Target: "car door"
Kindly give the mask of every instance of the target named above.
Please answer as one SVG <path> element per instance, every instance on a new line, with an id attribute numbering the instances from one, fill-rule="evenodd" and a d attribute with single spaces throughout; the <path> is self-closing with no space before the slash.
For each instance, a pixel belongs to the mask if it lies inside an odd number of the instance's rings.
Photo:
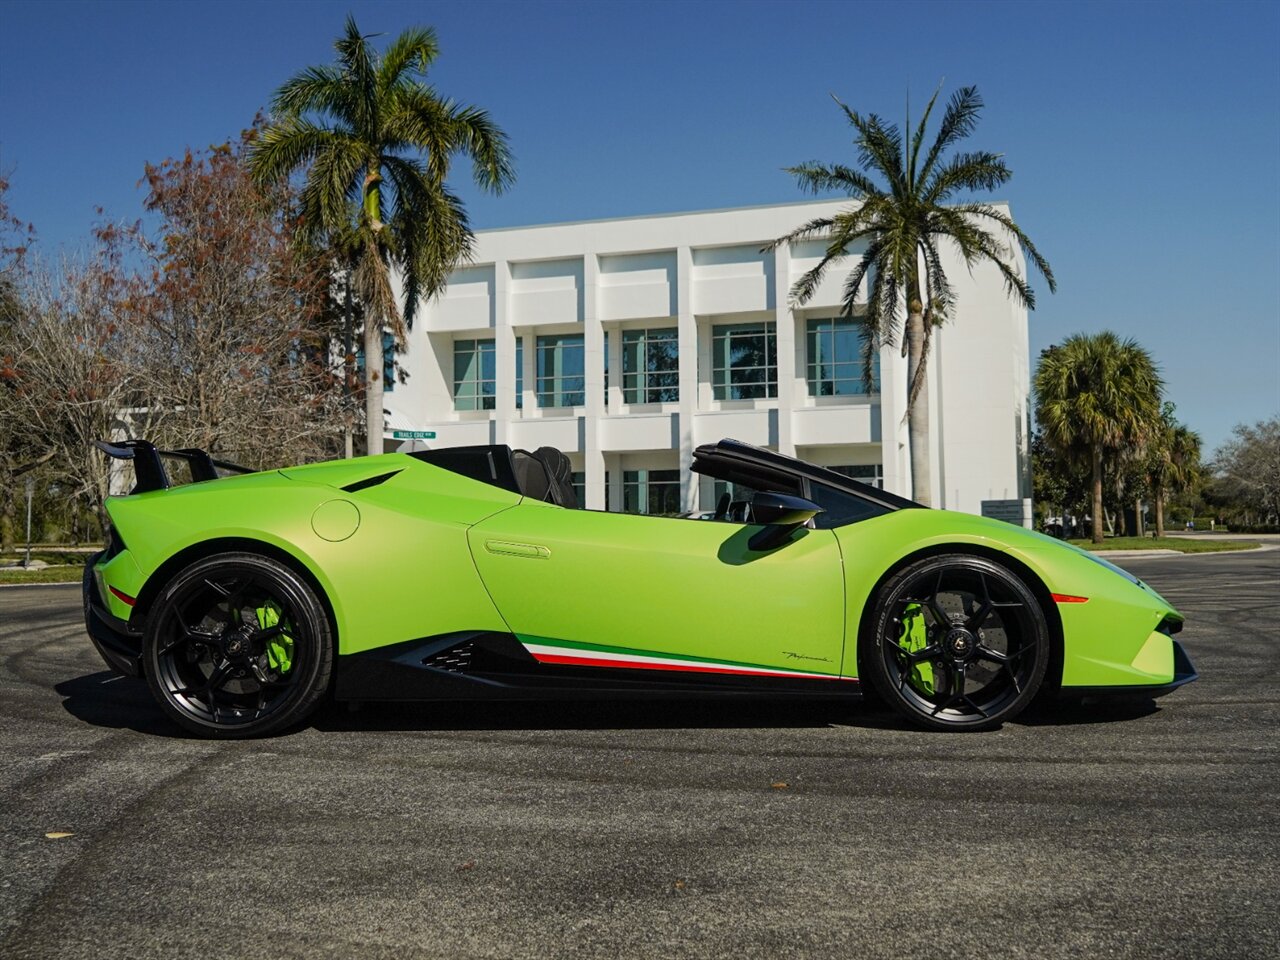
<path id="1" fill-rule="evenodd" d="M 470 528 L 469 542 L 480 575 L 509 627 L 538 659 L 553 664 L 790 677 L 833 677 L 839 674 L 844 636 L 844 592 L 841 553 L 832 530 L 803 530 L 793 541 L 768 553 L 751 552 L 746 543 L 760 526 L 568 509 L 527 500 Z"/>

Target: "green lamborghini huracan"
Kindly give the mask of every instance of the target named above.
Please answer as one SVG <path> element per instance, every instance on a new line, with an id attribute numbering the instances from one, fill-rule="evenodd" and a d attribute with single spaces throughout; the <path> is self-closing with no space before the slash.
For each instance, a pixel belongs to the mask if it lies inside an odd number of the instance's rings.
<path id="1" fill-rule="evenodd" d="M 930 509 L 823 468 L 729 439 L 696 449 L 692 471 L 722 481 L 728 491 L 707 520 L 579 510 L 564 453 L 481 446 L 376 456 L 253 473 L 196 450 L 164 451 L 137 440 L 97 445 L 112 457 L 133 462 L 134 490 L 106 502 L 112 525 L 106 549 L 88 564 L 83 587 L 89 637 L 113 670 L 145 678 L 162 710 L 190 731 L 213 737 L 255 737 L 297 726 L 329 693 L 342 701 L 656 697 L 841 696 L 873 693 L 916 724 L 943 730 L 987 729 L 1016 716 L 1039 692 L 1164 694 L 1197 676 L 1176 639 L 1183 619 L 1163 598 L 1130 574 L 1084 551 L 1000 521 Z"/>

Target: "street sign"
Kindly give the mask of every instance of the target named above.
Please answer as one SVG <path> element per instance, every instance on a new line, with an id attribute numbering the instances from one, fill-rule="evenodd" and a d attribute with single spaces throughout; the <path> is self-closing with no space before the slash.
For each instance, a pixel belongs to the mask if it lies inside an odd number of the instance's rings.
<path id="1" fill-rule="evenodd" d="M 981 516 L 1001 520 L 1015 525 L 1032 528 L 1032 504 L 1029 498 L 1019 499 L 981 500 Z"/>
<path id="2" fill-rule="evenodd" d="M 399 440 L 427 440 L 436 438 L 436 432 L 424 430 L 393 430 L 392 433 L 393 438 Z"/>

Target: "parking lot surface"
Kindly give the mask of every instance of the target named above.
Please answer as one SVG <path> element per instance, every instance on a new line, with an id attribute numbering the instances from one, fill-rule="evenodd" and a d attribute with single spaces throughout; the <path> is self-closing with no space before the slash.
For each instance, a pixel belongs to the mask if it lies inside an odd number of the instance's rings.
<path id="1" fill-rule="evenodd" d="M 570 957 L 1280 957 L 1280 736 L 1280 549 L 1263 552 L 1124 560 L 1189 617 L 1182 638 L 1202 679 L 1160 701 L 1042 711 L 989 734 L 920 733 L 866 707 L 824 704 L 432 705 L 326 709 L 310 727 L 281 738 L 243 744 L 190 740 L 161 716 L 142 683 L 108 675 L 82 632 L 78 587 L 0 589 L 0 957 Z"/>

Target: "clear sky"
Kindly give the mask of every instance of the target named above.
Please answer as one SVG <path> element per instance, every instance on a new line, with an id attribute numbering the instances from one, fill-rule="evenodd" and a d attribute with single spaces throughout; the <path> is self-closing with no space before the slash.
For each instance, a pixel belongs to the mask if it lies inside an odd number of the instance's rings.
<path id="1" fill-rule="evenodd" d="M 808 159 L 853 161 L 847 129 L 827 95 L 833 92 L 858 109 L 901 119 L 908 91 L 916 108 L 938 84 L 978 84 L 988 106 L 972 145 L 1004 153 L 1016 176 L 999 194 L 1055 267 L 1060 293 L 1043 291 L 1031 322 L 1032 353 L 1072 333 L 1110 328 L 1143 342 L 1159 360 L 1180 414 L 1214 449 L 1236 424 L 1280 412 L 1280 3 L 735 3 L 237 2 L 0 2 L 0 169 L 12 172 L 14 213 L 35 223 L 46 252 L 82 247 L 101 204 L 114 219 L 140 216 L 142 164 L 226 139 L 248 124 L 279 83 L 302 66 L 327 61 L 348 9 L 366 32 L 394 33 L 413 23 L 436 27 L 443 51 L 432 76 L 440 92 L 487 108 L 510 136 L 518 159 L 519 183 L 501 199 L 477 196 L 464 169 L 455 177 L 478 228 L 800 200 L 782 166 Z"/>

